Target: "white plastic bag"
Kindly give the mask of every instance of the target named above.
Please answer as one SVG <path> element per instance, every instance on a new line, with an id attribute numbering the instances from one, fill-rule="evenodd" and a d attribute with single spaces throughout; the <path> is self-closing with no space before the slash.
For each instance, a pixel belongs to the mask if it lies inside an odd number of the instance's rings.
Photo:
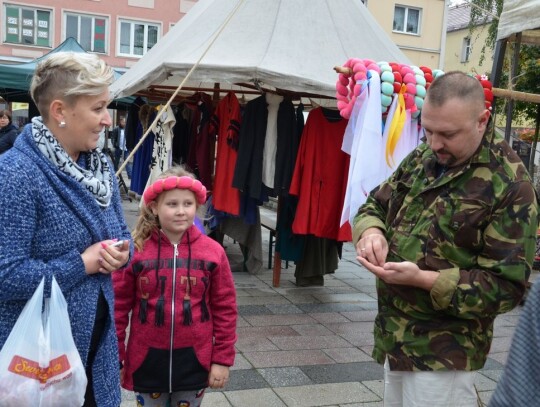
<path id="1" fill-rule="evenodd" d="M 45 307 L 42 315 L 44 280 L 43 278 L 32 297 L 25 306 L 0 352 L 0 406 L 6 407 L 17 406 L 63 407 L 80 406 L 84 403 L 87 380 L 84 367 L 72 336 L 66 301 L 56 281 L 53 276 L 51 290 L 51 298 L 45 300 Z"/>

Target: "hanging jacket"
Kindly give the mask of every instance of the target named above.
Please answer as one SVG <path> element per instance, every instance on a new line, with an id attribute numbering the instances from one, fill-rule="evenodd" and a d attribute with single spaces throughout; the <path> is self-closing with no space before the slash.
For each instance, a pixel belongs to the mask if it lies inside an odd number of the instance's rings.
<path id="1" fill-rule="evenodd" d="M 115 315 L 119 345 L 120 362 L 124 365 L 124 388 L 145 393 L 196 390 L 206 387 L 211 363 L 233 366 L 235 354 L 237 312 L 234 283 L 225 252 L 219 244 L 192 226 L 183 236 L 179 244 L 173 245 L 163 232 L 154 231 L 142 250 L 135 253 L 133 260 L 126 268 L 113 274 L 115 294 Z M 130 310 L 131 314 L 131 325 L 127 347 L 125 342 Z"/>

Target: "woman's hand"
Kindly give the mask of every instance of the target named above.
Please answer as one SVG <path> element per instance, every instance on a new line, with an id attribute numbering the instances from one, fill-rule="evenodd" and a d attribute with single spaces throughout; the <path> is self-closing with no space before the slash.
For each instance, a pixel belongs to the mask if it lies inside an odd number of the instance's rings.
<path id="1" fill-rule="evenodd" d="M 212 364 L 210 370 L 208 382 L 210 388 L 215 389 L 220 389 L 225 386 L 229 379 L 229 367 L 217 364 Z"/>
<path id="2" fill-rule="evenodd" d="M 106 240 L 94 244 L 90 246 L 83 252 L 81 256 L 85 265 L 86 273 L 89 274 L 101 273 L 105 274 L 109 274 L 125 265 L 129 257 L 129 241 L 125 240 L 118 246 L 113 245 L 118 242 L 112 240 Z"/>

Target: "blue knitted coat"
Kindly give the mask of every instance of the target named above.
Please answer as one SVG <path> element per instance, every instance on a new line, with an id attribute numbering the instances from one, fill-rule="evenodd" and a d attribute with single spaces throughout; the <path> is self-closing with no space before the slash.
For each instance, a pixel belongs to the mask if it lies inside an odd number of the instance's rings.
<path id="1" fill-rule="evenodd" d="M 102 291 L 108 304 L 109 318 L 95 358 L 93 370 L 93 385 L 97 404 L 101 407 L 117 407 L 121 401 L 117 340 L 114 323 L 113 289 L 110 275 L 100 274 L 86 275 L 81 253 L 89 246 L 104 239 L 131 239 L 122 211 L 118 187 L 114 180 L 112 203 L 106 208 L 100 207 L 90 193 L 76 181 L 58 170 L 37 148 L 32 138 L 31 125 L 27 125 L 11 149 L 0 157 L 0 347 L 4 343 L 26 302 L 32 295 L 44 275 L 46 279 L 46 296 L 50 295 L 51 278 L 54 274 L 67 301 L 73 337 L 83 362 L 86 366 L 99 293 Z M 81 154 L 79 164 L 83 163 L 85 154 Z"/>

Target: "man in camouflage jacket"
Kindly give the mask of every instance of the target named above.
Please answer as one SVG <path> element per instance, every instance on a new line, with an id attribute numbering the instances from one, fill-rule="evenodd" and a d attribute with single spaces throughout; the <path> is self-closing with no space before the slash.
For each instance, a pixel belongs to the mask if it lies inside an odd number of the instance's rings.
<path id="1" fill-rule="evenodd" d="M 497 135 L 485 134 L 490 114 L 485 108 L 483 89 L 476 79 L 459 72 L 450 72 L 436 79 L 428 90 L 422 114 L 422 123 L 427 141 L 410 154 L 391 177 L 372 192 L 354 219 L 353 239 L 360 263 L 377 276 L 378 310 L 374 328 L 375 342 L 373 356 L 378 363 L 388 362 L 390 371 L 473 371 L 483 368 L 492 341 L 494 320 L 497 314 L 509 311 L 521 301 L 530 272 L 535 250 L 535 238 L 539 220 L 537 199 L 529 175 L 520 159 L 505 141 Z"/>

